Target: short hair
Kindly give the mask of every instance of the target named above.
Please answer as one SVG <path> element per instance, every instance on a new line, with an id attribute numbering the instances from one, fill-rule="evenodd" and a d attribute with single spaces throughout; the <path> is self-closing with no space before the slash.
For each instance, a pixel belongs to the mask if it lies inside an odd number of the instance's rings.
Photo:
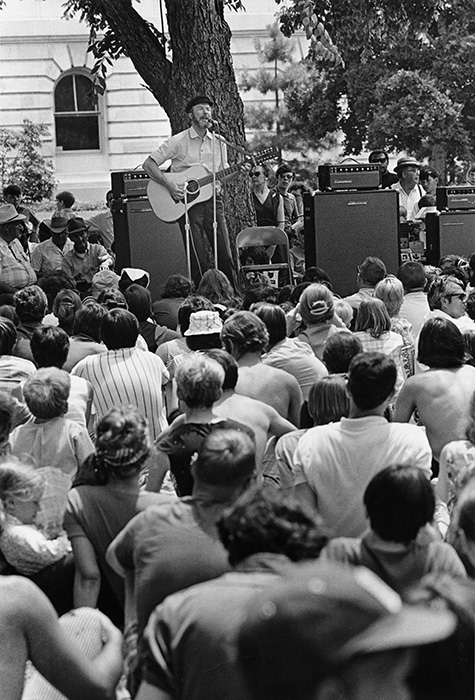
<path id="1" fill-rule="evenodd" d="M 423 289 L 426 282 L 424 267 L 420 262 L 414 261 L 406 261 L 399 266 L 397 273 L 397 277 L 402 283 L 405 290 L 410 291 L 414 289 Z"/>
<path id="2" fill-rule="evenodd" d="M 117 288 L 106 288 L 101 291 L 97 297 L 97 302 L 103 306 L 106 310 L 110 310 L 118 308 L 124 309 L 128 309 L 128 305 L 125 297 L 123 292 Z"/>
<path id="3" fill-rule="evenodd" d="M 18 185 L 14 184 L 10 184 L 3 188 L 3 195 L 6 196 L 10 195 L 11 196 L 18 196 L 22 195 L 22 190 Z"/>
<path id="4" fill-rule="evenodd" d="M 48 305 L 48 301 L 45 292 L 37 285 L 31 285 L 17 291 L 14 295 L 13 300 L 16 312 L 20 322 L 33 322 L 40 321 L 44 318 Z"/>
<path id="5" fill-rule="evenodd" d="M 303 282 L 307 282 L 323 284 L 332 290 L 331 280 L 327 272 L 322 268 L 314 266 L 309 266 L 305 271 L 303 277 Z"/>
<path id="6" fill-rule="evenodd" d="M 95 301 L 88 301 L 88 303 L 83 306 L 76 312 L 72 331 L 74 336 L 80 336 L 78 335 L 88 336 L 98 343 L 101 343 L 100 327 L 101 321 L 107 312 L 106 309 Z"/>
<path id="7" fill-rule="evenodd" d="M 185 356 L 176 369 L 177 396 L 181 400 L 190 408 L 199 408 L 201 407 L 210 408 L 213 404 L 221 395 L 224 378 L 224 370 L 219 363 L 203 355 L 193 353 Z"/>
<path id="8" fill-rule="evenodd" d="M 230 429 L 220 429 L 212 432 L 205 438 L 193 468 L 195 479 L 201 483 L 212 486 L 223 486 L 229 488 L 243 487 L 250 482 L 255 473 L 255 447 L 254 442 L 247 432 Z"/>
<path id="9" fill-rule="evenodd" d="M 98 423 L 96 431 L 96 452 L 91 458 L 92 464 L 97 476 L 98 483 L 107 484 L 111 475 L 121 479 L 125 479 L 139 472 L 151 453 L 151 445 L 148 422 L 136 407 L 131 405 L 112 408 L 102 417 Z"/>
<path id="10" fill-rule="evenodd" d="M 351 360 L 364 350 L 360 339 L 351 333 L 342 332 L 336 333 L 329 337 L 324 346 L 322 359 L 330 374 L 347 374 Z"/>
<path id="11" fill-rule="evenodd" d="M 201 310 L 215 311 L 214 307 L 211 301 L 202 296 L 196 295 L 190 295 L 183 301 L 178 310 L 178 323 L 182 335 L 182 337 L 189 327 L 191 314 Z"/>
<path id="12" fill-rule="evenodd" d="M 374 298 L 380 299 L 384 303 L 390 318 L 396 316 L 399 312 L 404 299 L 404 288 L 402 282 L 396 277 L 392 275 L 388 275 L 375 286 L 374 293 Z"/>
<path id="13" fill-rule="evenodd" d="M 385 305 L 380 299 L 370 298 L 362 301 L 358 309 L 355 327 L 355 331 L 370 331 L 370 335 L 375 338 L 379 338 L 383 333 L 389 331 L 391 327 L 391 321 Z"/>
<path id="14" fill-rule="evenodd" d="M 0 316 L 0 355 L 10 355 L 17 341 L 17 331 L 13 322 L 9 319 Z"/>
<path id="15" fill-rule="evenodd" d="M 75 197 L 74 196 L 71 192 L 67 191 L 62 191 L 56 195 L 56 200 L 61 202 L 66 208 L 70 208 L 74 205 L 75 201 Z"/>
<path id="16" fill-rule="evenodd" d="M 442 300 L 446 294 L 448 286 L 452 285 L 459 286 L 463 292 L 464 290 L 464 286 L 462 281 L 453 275 L 441 275 L 432 280 L 428 290 L 427 297 L 428 303 L 431 310 L 442 309 Z"/>
<path id="17" fill-rule="evenodd" d="M 471 319 L 475 321 L 475 290 L 472 289 L 468 295 L 466 302 L 466 312 Z"/>
<path id="18" fill-rule="evenodd" d="M 286 163 L 282 163 L 277 169 L 275 174 L 277 178 L 282 175 L 290 173 L 294 177 L 295 177 L 295 173 L 293 169 Z"/>
<path id="19" fill-rule="evenodd" d="M 149 290 L 140 285 L 132 284 L 124 291 L 124 296 L 129 309 L 137 318 L 140 324 L 144 322 L 152 315 L 152 299 Z"/>
<path id="20" fill-rule="evenodd" d="M 308 410 L 315 426 L 321 425 L 325 425 L 332 422 L 338 422 L 343 417 L 347 417 L 349 413 L 350 403 L 345 381 L 341 376 L 335 375 L 331 375 L 323 377 L 315 382 L 310 389 L 308 400 Z"/>
<path id="21" fill-rule="evenodd" d="M 203 351 L 204 355 L 216 361 L 223 369 L 225 374 L 222 386 L 222 390 L 225 391 L 235 388 L 238 378 L 239 367 L 237 362 L 231 354 L 222 349 L 207 349 Z"/>
<path id="22" fill-rule="evenodd" d="M 61 369 L 66 361 L 68 354 L 70 345 L 69 336 L 62 328 L 58 327 L 42 325 L 33 332 L 30 342 L 31 351 L 35 362 L 39 368 L 48 367 L 56 367 Z"/>
<path id="23" fill-rule="evenodd" d="M 434 168 L 430 166 L 423 166 L 420 170 L 420 175 L 419 177 L 420 181 L 427 180 L 428 180 L 429 177 L 438 178 L 440 177 L 440 173 Z"/>
<path id="24" fill-rule="evenodd" d="M 59 292 L 54 301 L 52 310 L 58 321 L 58 325 L 62 328 L 69 334 L 71 334 L 76 314 L 82 306 L 81 298 L 78 293 L 71 289 L 67 289 Z"/>
<path id="25" fill-rule="evenodd" d="M 418 346 L 418 361 L 432 368 L 455 368 L 460 367 L 464 364 L 465 358 L 465 345 L 463 336 L 460 330 L 451 320 L 439 317 L 427 319 L 420 331 Z"/>
<path id="26" fill-rule="evenodd" d="M 349 327 L 353 319 L 353 309 L 349 303 L 342 299 L 336 299 L 334 306 L 334 310 L 336 314 L 347 327 Z"/>
<path id="27" fill-rule="evenodd" d="M 46 275 L 37 284 L 42 288 L 46 295 L 48 300 L 48 308 L 52 310 L 54 301 L 58 293 L 63 290 L 70 289 L 76 289 L 75 281 L 66 273 L 61 270 L 58 270 Z"/>
<path id="28" fill-rule="evenodd" d="M 287 330 L 285 313 L 281 307 L 277 305 L 264 303 L 260 303 L 252 308 L 252 312 L 256 314 L 265 324 L 269 335 L 269 347 L 273 347 L 273 346 L 287 337 Z"/>
<path id="29" fill-rule="evenodd" d="M 32 466 L 21 461 L 16 457 L 10 455 L 0 463 L 0 500 L 4 503 L 9 498 L 16 497 L 26 501 L 32 500 L 35 496 L 41 496 L 45 486 L 45 479 L 41 471 Z M 0 531 L 3 530 L 4 520 L 4 513 L 0 517 Z"/>
<path id="30" fill-rule="evenodd" d="M 266 327 L 263 321 L 255 314 L 249 311 L 241 311 L 234 314 L 228 319 L 224 323 L 222 331 L 222 340 L 225 351 L 231 352 L 232 343 L 234 343 L 240 355 L 248 353 L 255 353 L 263 351 L 269 340 L 269 335 Z"/>
<path id="31" fill-rule="evenodd" d="M 161 298 L 185 298 L 191 295 L 194 289 L 194 283 L 189 278 L 179 274 L 175 274 L 168 277 L 165 283 Z"/>
<path id="32" fill-rule="evenodd" d="M 475 366 L 475 330 L 467 330 L 463 332 L 464 343 L 466 354 L 465 363 L 470 365 Z"/>
<path id="33" fill-rule="evenodd" d="M 298 502 L 287 499 L 278 493 L 268 493 L 258 489 L 253 489 L 243 494 L 231 508 L 223 514 L 217 523 L 217 527 L 220 539 L 227 551 L 230 565 L 234 567 L 251 555 L 266 552 L 280 554 L 295 562 L 307 559 L 316 559 L 327 542 L 327 538 L 315 520 L 304 512 Z"/>
<path id="34" fill-rule="evenodd" d="M 368 256 L 358 268 L 358 272 L 361 280 L 370 286 L 374 287 L 378 282 L 386 276 L 387 272 L 384 262 L 379 258 L 372 256 Z"/>
<path id="35" fill-rule="evenodd" d="M 309 325 L 313 325 L 327 321 L 332 319 L 334 314 L 334 298 L 332 293 L 325 284 L 314 283 L 307 287 L 303 292 L 300 298 L 300 314 L 305 324 Z"/>
<path id="36" fill-rule="evenodd" d="M 435 195 L 425 194 L 420 199 L 418 203 L 419 208 L 421 209 L 425 207 L 431 207 L 436 206 L 436 199 Z"/>
<path id="37" fill-rule="evenodd" d="M 31 413 L 37 418 L 46 420 L 61 416 L 67 412 L 71 381 L 68 373 L 60 369 L 53 367 L 39 369 L 26 380 L 23 389 L 23 393 L 25 401 Z"/>
<path id="38" fill-rule="evenodd" d="M 115 308 L 105 313 L 100 322 L 100 335 L 101 339 L 109 350 L 115 350 L 123 348 L 131 348 L 135 346 L 139 333 L 139 324 L 137 319 L 130 311 L 120 308 Z"/>
<path id="39" fill-rule="evenodd" d="M 247 289 L 244 294 L 242 301 L 242 310 L 248 311 L 253 304 L 264 302 L 273 304 L 277 304 L 279 294 L 278 289 L 267 284 L 261 284 L 257 286 Z"/>
<path id="40" fill-rule="evenodd" d="M 362 410 L 371 410 L 379 406 L 389 398 L 394 391 L 397 375 L 396 365 L 390 357 L 382 353 L 372 352 L 363 352 L 353 358 L 349 367 L 347 387 L 351 397 L 357 407 Z"/>
<path id="41" fill-rule="evenodd" d="M 381 148 L 382 149 L 376 149 L 371 152 L 368 157 L 368 162 L 371 163 L 375 161 L 375 160 L 379 160 L 381 156 L 384 156 L 387 161 L 389 162 L 389 155 L 387 151 Z"/>
<path id="42" fill-rule="evenodd" d="M 407 544 L 415 539 L 421 527 L 432 521 L 435 508 L 435 498 L 432 486 L 429 480 L 420 468 L 412 466 L 395 465 L 387 467 L 374 476 L 366 488 L 363 499 L 372 530 L 385 541 Z"/>
<path id="43" fill-rule="evenodd" d="M 0 443 L 4 443 L 7 439 L 13 427 L 13 421 L 15 413 L 15 402 L 12 396 L 6 391 L 0 390 Z"/>

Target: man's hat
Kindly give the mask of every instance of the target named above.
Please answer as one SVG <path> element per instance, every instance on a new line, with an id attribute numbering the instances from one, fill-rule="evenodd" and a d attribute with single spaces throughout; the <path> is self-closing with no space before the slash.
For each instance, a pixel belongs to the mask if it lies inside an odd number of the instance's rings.
<path id="1" fill-rule="evenodd" d="M 207 104 L 213 107 L 214 103 L 208 96 L 204 95 L 197 95 L 190 100 L 187 104 L 185 108 L 185 112 L 188 113 L 192 110 L 193 107 L 199 104 Z"/>
<path id="2" fill-rule="evenodd" d="M 272 697 L 272 689 L 296 688 L 311 684 L 313 678 L 332 670 L 357 655 L 414 647 L 445 639 L 454 631 L 456 624 L 455 615 L 445 610 L 435 610 L 420 606 L 404 605 L 399 595 L 372 572 L 363 567 L 348 567 L 331 562 L 315 562 L 294 567 L 276 584 L 268 588 L 250 603 L 240 636 L 239 651 L 248 675 L 261 687 L 262 697 Z M 284 692 L 277 692 L 276 696 L 283 697 Z M 266 667 L 267 673 L 260 673 Z"/>
<path id="3" fill-rule="evenodd" d="M 67 229 L 69 236 L 72 236 L 83 232 L 89 230 L 90 226 L 86 223 L 84 219 L 80 217 L 71 218 L 68 222 Z"/>
<path id="4" fill-rule="evenodd" d="M 61 233 L 65 231 L 68 227 L 69 219 L 65 217 L 60 214 L 53 214 L 51 218 L 43 222 L 52 233 Z"/>
<path id="5" fill-rule="evenodd" d="M 406 167 L 414 166 L 420 169 L 422 165 L 415 158 L 411 157 L 402 157 L 398 159 L 397 164 L 394 171 L 398 176 L 401 170 Z"/>
<path id="6" fill-rule="evenodd" d="M 16 208 L 11 204 L 0 205 L 0 225 L 4 224 L 11 223 L 18 221 L 26 221 L 26 216 L 17 213 Z"/>
<path id="7" fill-rule="evenodd" d="M 188 329 L 184 332 L 184 336 L 193 336 L 200 335 L 217 334 L 221 333 L 223 326 L 219 313 L 215 311 L 202 310 L 192 313 L 190 316 L 190 324 Z"/>

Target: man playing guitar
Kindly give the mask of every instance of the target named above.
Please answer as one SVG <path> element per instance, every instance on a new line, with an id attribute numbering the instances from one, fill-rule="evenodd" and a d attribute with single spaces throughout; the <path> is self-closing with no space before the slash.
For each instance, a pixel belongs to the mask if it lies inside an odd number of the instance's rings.
<path id="1" fill-rule="evenodd" d="M 181 173 L 195 166 L 202 166 L 210 175 L 213 171 L 213 152 L 215 172 L 228 168 L 226 145 L 219 136 L 211 132 L 213 102 L 205 95 L 198 95 L 189 101 L 185 108 L 192 124 L 189 128 L 170 137 L 144 161 L 143 170 L 157 183 L 168 190 L 173 202 L 180 203 L 184 202 L 185 192 L 183 182 L 176 178 L 171 178 L 158 167 L 171 159 L 170 173 Z M 212 197 L 202 201 L 188 203 L 188 213 L 191 231 L 190 251 L 192 276 L 196 284 L 208 267 L 206 252 L 205 235 L 213 249 L 213 201 Z M 217 182 L 216 201 L 217 241 L 218 266 L 228 277 L 234 283 L 234 272 L 228 234 L 219 182 Z M 235 178 L 239 171 L 219 178 L 222 183 Z M 186 245 L 184 215 L 178 219 Z M 154 206 L 157 214 L 161 219 L 159 210 Z"/>

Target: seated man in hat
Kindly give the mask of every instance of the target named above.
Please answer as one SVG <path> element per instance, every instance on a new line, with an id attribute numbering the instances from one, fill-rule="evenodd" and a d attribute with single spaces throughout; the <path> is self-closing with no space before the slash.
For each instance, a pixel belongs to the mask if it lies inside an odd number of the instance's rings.
<path id="1" fill-rule="evenodd" d="M 3 188 L 3 194 L 5 202 L 14 206 L 18 213 L 26 217 L 26 224 L 29 224 L 32 231 L 35 235 L 40 222 L 34 213 L 27 207 L 21 204 L 23 194 L 21 188 L 16 184 L 10 184 Z M 35 242 L 37 242 L 39 238 L 35 238 Z"/>
<path id="2" fill-rule="evenodd" d="M 32 265 L 39 279 L 53 272 L 61 270 L 64 257 L 66 253 L 73 249 L 73 243 L 68 239 L 68 234 L 67 230 L 69 219 L 59 214 L 53 214 L 52 218 L 43 222 L 51 233 L 51 238 L 45 240 L 37 245 L 32 253 L 31 258 Z"/>
<path id="3" fill-rule="evenodd" d="M 77 217 L 69 220 L 67 231 L 70 238 L 73 243 L 73 248 L 65 254 L 62 262 L 61 269 L 68 274 L 71 278 L 75 279 L 79 292 L 84 295 L 89 293 L 92 283 L 92 279 L 99 269 L 106 269 L 112 265 L 113 261 L 105 247 L 97 243 L 89 243 L 89 238 L 88 233 L 89 227 L 82 218 Z"/>
<path id="4" fill-rule="evenodd" d="M 170 137 L 144 161 L 143 168 L 151 178 L 164 187 L 175 202 L 183 201 L 185 194 L 184 184 L 187 169 L 200 164 L 208 173 L 224 171 L 228 166 L 226 146 L 222 139 L 209 130 L 213 123 L 212 116 L 213 101 L 206 95 L 197 95 L 186 104 L 185 110 L 191 122 L 191 127 Z M 206 237 L 212 249 L 214 247 L 213 226 L 213 200 L 211 196 L 208 200 L 195 203 L 190 202 L 188 211 L 191 230 L 191 267 L 193 280 L 198 283 L 202 275 L 209 267 L 207 259 Z M 235 280 L 222 197 L 218 186 L 216 200 L 216 214 L 218 231 L 217 240 L 218 267 L 227 275 L 231 282 Z M 171 159 L 171 173 L 183 173 L 183 183 L 178 183 L 168 177 L 159 167 Z M 238 173 L 234 173 L 223 178 L 219 178 L 220 182 L 226 182 L 236 177 Z M 184 224 L 184 216 L 179 221 L 185 241 Z"/>
<path id="5" fill-rule="evenodd" d="M 395 171 L 399 178 L 398 182 L 392 185 L 391 188 L 397 191 L 399 195 L 399 205 L 406 210 L 406 220 L 414 220 L 419 209 L 419 201 L 425 194 L 424 188 L 419 184 L 420 168 L 420 164 L 415 158 L 409 157 L 402 157 L 398 159 Z"/>
<path id="6" fill-rule="evenodd" d="M 29 258 L 18 239 L 22 231 L 26 217 L 18 213 L 14 205 L 10 204 L 0 205 L 0 292 L 5 293 L 13 293 L 24 287 L 35 283 L 37 279 L 36 274 L 31 265 Z"/>

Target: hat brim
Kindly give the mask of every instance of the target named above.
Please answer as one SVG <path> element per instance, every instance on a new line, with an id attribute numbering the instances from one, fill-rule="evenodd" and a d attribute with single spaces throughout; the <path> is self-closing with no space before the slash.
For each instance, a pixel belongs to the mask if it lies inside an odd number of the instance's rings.
<path id="1" fill-rule="evenodd" d="M 61 227 L 53 227 L 45 222 L 45 224 L 49 230 L 53 233 L 60 233 L 67 232 L 67 223 L 65 226 Z"/>
<path id="2" fill-rule="evenodd" d="M 76 229 L 73 231 L 68 231 L 68 235 L 71 237 L 73 237 L 75 235 L 83 233 L 89 230 L 89 227 L 85 227 L 80 229 Z M 68 228 L 64 229 L 67 230 L 67 229 Z"/>
<path id="3" fill-rule="evenodd" d="M 193 332 L 195 331 L 190 332 L 190 330 L 185 331 L 183 335 L 187 337 L 200 335 L 203 335 L 220 334 L 222 330 L 222 327 L 217 327 L 214 329 L 208 329 L 198 332 Z"/>
<path id="4" fill-rule="evenodd" d="M 26 221 L 26 216 L 19 214 L 16 215 L 16 216 L 5 221 L 0 221 L 0 225 L 8 224 L 20 221 Z"/>
<path id="5" fill-rule="evenodd" d="M 395 167 L 393 172 L 398 175 L 399 175 L 400 171 L 407 167 L 415 166 L 416 167 L 420 169 L 421 169 L 422 165 L 420 163 L 414 162 L 416 163 L 410 162 L 412 163 L 406 163 Z"/>
<path id="6" fill-rule="evenodd" d="M 436 642 L 446 638 L 456 629 L 456 618 L 451 612 L 442 610 L 438 611 L 417 607 L 405 606 L 401 611 L 393 615 L 386 616 L 376 622 L 342 648 L 338 656 L 343 660 L 358 654 L 367 654 L 401 648 L 408 648 Z"/>

